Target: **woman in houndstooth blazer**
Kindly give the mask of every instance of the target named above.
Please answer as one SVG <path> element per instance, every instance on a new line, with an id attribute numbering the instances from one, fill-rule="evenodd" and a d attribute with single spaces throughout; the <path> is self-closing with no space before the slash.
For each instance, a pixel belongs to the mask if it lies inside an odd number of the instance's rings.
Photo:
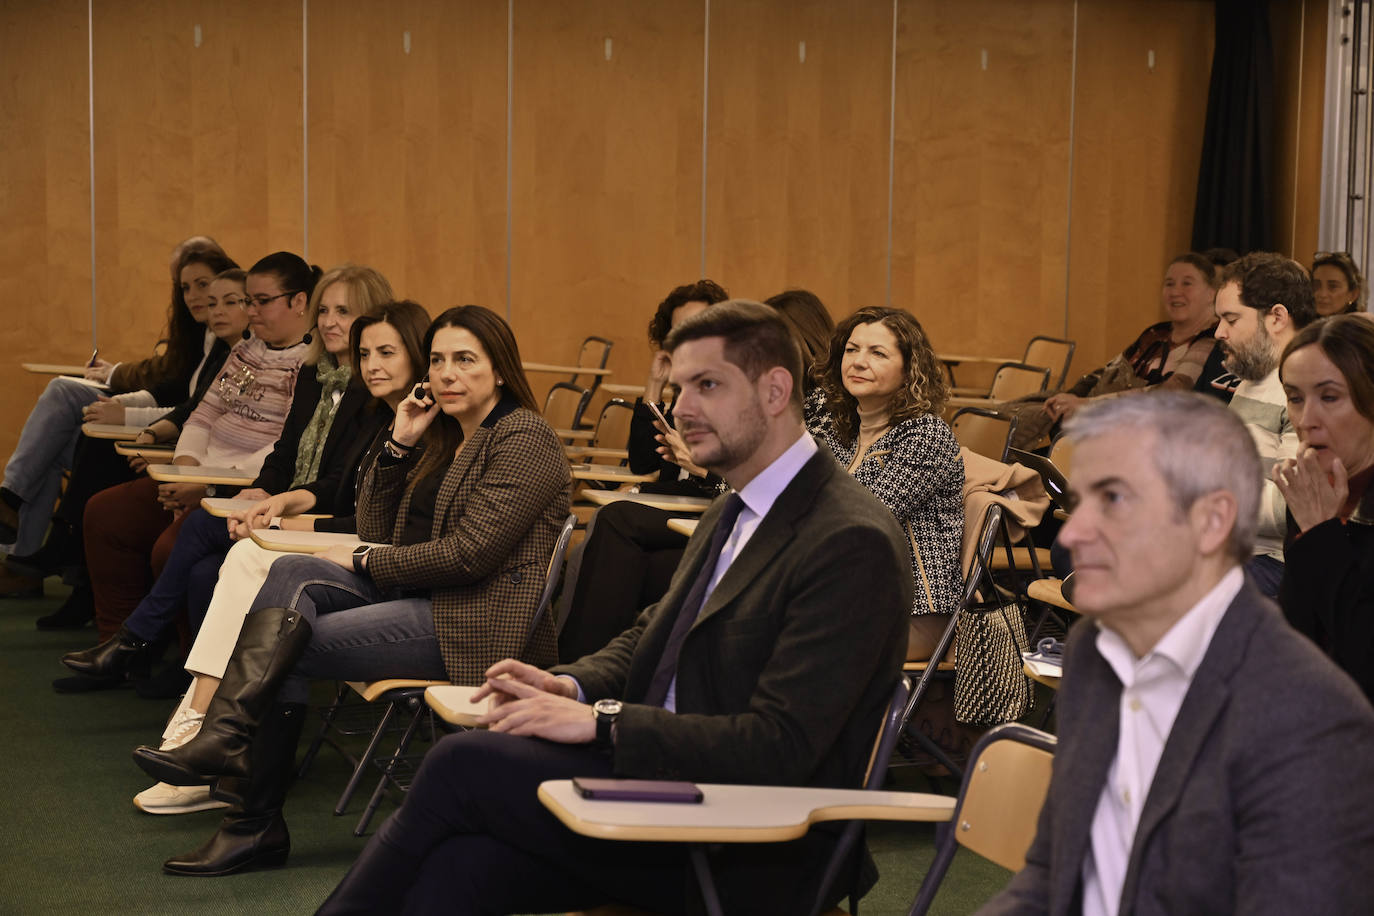
<path id="1" fill-rule="evenodd" d="M 833 335 L 825 363 L 816 369 L 828 409 L 812 424 L 814 433 L 828 444 L 839 463 L 889 507 L 908 535 L 915 595 L 907 658 L 928 659 L 960 597 L 960 550 L 964 522 L 962 496 L 964 469 L 957 442 L 940 415 L 950 392 L 932 347 L 919 322 L 905 310 L 864 307 L 840 323 Z"/>
<path id="2" fill-rule="evenodd" d="M 555 661 L 554 629 L 548 616 L 533 634 L 528 633 L 558 530 L 568 513 L 571 479 L 561 444 L 535 408 L 513 335 L 503 318 L 479 306 L 463 306 L 440 314 L 425 336 L 430 378 L 398 406 L 391 436 L 364 478 L 357 505 L 358 534 L 378 546 L 338 546 L 315 555 L 286 557 L 275 564 L 257 597 L 199 734 L 181 747 L 165 751 L 139 747 L 134 758 L 146 771 L 174 785 L 207 784 L 227 777 L 241 779 L 242 809 L 227 816 L 214 837 L 198 850 L 165 862 L 164 869 L 178 874 L 217 875 L 283 863 L 291 847 L 281 812 L 311 679 L 370 680 L 401 677 L 479 684 L 487 667 L 508 655 L 543 666 Z"/>

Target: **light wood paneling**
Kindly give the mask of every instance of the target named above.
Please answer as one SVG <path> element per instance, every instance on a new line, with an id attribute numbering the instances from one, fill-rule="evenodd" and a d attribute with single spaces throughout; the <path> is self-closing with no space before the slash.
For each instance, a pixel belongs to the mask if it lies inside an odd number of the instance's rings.
<path id="1" fill-rule="evenodd" d="M 101 350 L 112 358 L 145 357 L 165 322 L 169 289 L 167 267 L 169 250 L 187 235 L 206 234 L 216 238 L 244 268 L 276 249 L 300 251 L 303 237 L 300 8 L 264 0 L 246 0 L 230 5 L 152 0 L 134 5 L 96 5 L 94 14 L 97 293 Z M 195 26 L 200 26 L 201 47 L 195 47 Z"/>
<path id="2" fill-rule="evenodd" d="M 1271 27 L 1275 48 L 1275 115 L 1274 238 L 1278 248 L 1308 266 L 1317 247 L 1320 214 L 1321 154 L 1324 105 L 1327 5 L 1319 0 L 1271 0 Z"/>
<path id="3" fill-rule="evenodd" d="M 506 257 L 506 60 L 507 4 L 501 0 L 459 4 L 414 0 L 380 4 L 364 0 L 312 5 L 310 20 L 310 249 L 312 259 L 326 268 L 348 260 L 381 269 L 399 296 L 416 299 L 434 315 L 453 305 L 476 302 L 504 314 Z M 404 33 L 411 34 L 408 54 Z"/>
<path id="4" fill-rule="evenodd" d="M 1159 290 L 1167 261 L 1189 247 L 1206 109 L 1213 38 L 1213 7 L 1204 0 L 1080 0 L 1079 49 L 1068 334 L 1079 342 L 1072 374 L 1090 369 L 1125 347 L 1145 327 L 1163 319 Z M 1150 50 L 1156 55 L 1153 72 L 1146 67 Z"/>
<path id="5" fill-rule="evenodd" d="M 5 360 L 0 365 L 0 383 L 6 395 L 0 402 L 0 456 L 11 452 L 30 405 L 48 380 L 22 371 L 21 361 L 82 362 L 90 355 L 91 296 L 87 92 L 86 3 L 73 0 L 43 3 L 0 2 L 0 244 L 0 310 L 4 315 Z"/>
<path id="6" fill-rule="evenodd" d="M 597 0 L 579 4 L 516 4 L 514 76 L 512 319 L 525 359 L 561 363 L 574 359 L 581 338 L 592 333 L 615 340 L 610 362 L 616 383 L 642 381 L 648 358 L 644 330 L 655 306 L 672 287 L 695 280 L 699 274 L 701 105 L 703 20 L 701 3 L 689 0 L 645 4 L 634 0 Z M 553 378 L 546 375 L 531 378 L 540 396 Z"/>
<path id="7" fill-rule="evenodd" d="M 837 319 L 865 305 L 883 305 L 886 299 L 887 191 L 892 6 L 884 0 L 864 0 L 841 4 L 818 0 L 783 4 L 753 0 L 719 0 L 711 6 L 709 143 L 707 202 L 707 274 L 725 284 L 734 295 L 760 299 L 794 286 L 815 291 Z"/>
<path id="8" fill-rule="evenodd" d="M 908 308 L 922 320 L 939 351 L 1019 356 L 1031 335 L 1062 332 L 1068 207 L 1070 86 L 1072 54 L 1072 3 L 1056 1 L 988 0 L 956 4 L 925 0 L 901 5 L 898 28 L 897 111 L 893 269 L 894 304 Z"/>

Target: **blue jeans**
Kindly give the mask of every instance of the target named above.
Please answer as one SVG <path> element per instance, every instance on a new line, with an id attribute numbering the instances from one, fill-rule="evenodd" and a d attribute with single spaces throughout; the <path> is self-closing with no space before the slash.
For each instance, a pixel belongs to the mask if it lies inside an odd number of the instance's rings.
<path id="1" fill-rule="evenodd" d="M 97 389 L 68 379 L 54 378 L 48 384 L 31 411 L 23 426 L 18 444 L 5 467 L 3 486 L 25 500 L 19 511 L 18 536 L 10 552 L 16 555 L 30 555 L 41 547 L 60 491 L 62 473 L 71 466 L 82 423 L 82 408 L 96 401 L 99 393 Z"/>
<path id="2" fill-rule="evenodd" d="M 308 648 L 279 691 L 278 700 L 284 703 L 306 703 L 311 679 L 361 680 L 367 681 L 391 678 L 448 679 L 434 627 L 429 597 L 401 597 L 398 591 L 382 592 L 368 577 L 360 576 L 327 560 L 307 555 L 290 555 L 275 562 L 249 613 L 268 608 L 296 609 L 312 626 L 312 637 Z"/>
<path id="3" fill-rule="evenodd" d="M 176 536 L 176 540 L 163 571 L 148 593 L 123 625 L 142 640 L 154 641 L 173 623 L 178 609 L 186 603 L 194 637 L 205 614 L 218 570 L 233 542 L 229 538 L 225 519 L 215 517 L 201 509 L 193 509 L 187 516 Z M 208 578 L 210 592 L 202 585 Z"/>
<path id="4" fill-rule="evenodd" d="M 1254 555 L 1245 565 L 1245 569 L 1260 592 L 1271 599 L 1277 600 L 1279 589 L 1284 573 L 1284 563 L 1268 555 Z"/>

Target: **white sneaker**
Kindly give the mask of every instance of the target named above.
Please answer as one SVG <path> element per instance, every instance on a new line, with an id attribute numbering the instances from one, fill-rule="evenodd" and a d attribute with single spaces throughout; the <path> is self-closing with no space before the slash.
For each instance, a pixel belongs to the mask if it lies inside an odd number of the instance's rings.
<path id="1" fill-rule="evenodd" d="M 136 795 L 133 800 L 135 806 L 146 813 L 167 815 L 189 813 L 226 807 L 228 803 L 212 798 L 209 786 L 180 787 L 161 782 Z M 203 714 L 193 711 L 188 705 L 178 708 L 167 728 L 159 750 L 171 750 L 188 742 L 198 733 L 203 722 Z"/>
<path id="2" fill-rule="evenodd" d="M 228 807 L 228 803 L 210 797 L 210 786 L 178 787 L 161 782 L 137 794 L 133 799 L 135 806 L 146 813 L 164 815 L 183 814 Z"/>
<path id="3" fill-rule="evenodd" d="M 164 734 L 165 736 L 160 746 L 159 750 L 170 750 L 184 745 L 197 735 L 204 721 L 204 714 L 195 711 L 188 706 L 177 709 Z"/>

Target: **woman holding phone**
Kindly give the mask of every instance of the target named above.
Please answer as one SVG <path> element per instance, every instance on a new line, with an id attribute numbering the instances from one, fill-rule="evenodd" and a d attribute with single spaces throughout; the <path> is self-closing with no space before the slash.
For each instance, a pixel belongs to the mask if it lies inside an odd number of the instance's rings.
<path id="1" fill-rule="evenodd" d="M 426 333 L 430 380 L 400 403 L 391 435 L 365 475 L 358 502 L 358 534 L 371 545 L 333 547 L 312 556 L 287 556 L 274 564 L 246 622 L 196 738 L 170 751 L 139 747 L 134 759 L 149 774 L 172 785 L 208 785 L 226 777 L 247 779 L 239 809 L 226 816 L 217 834 L 198 850 L 165 862 L 164 869 L 176 874 L 217 875 L 284 863 L 291 845 L 281 813 L 311 678 L 370 680 L 392 677 L 446 678 L 456 683 L 479 684 L 487 667 L 510 654 L 544 665 L 555 657 L 553 623 L 548 616 L 530 633 L 552 547 L 568 510 L 572 480 L 560 442 L 536 409 L 513 335 L 503 318 L 476 305 L 443 312 Z"/>

